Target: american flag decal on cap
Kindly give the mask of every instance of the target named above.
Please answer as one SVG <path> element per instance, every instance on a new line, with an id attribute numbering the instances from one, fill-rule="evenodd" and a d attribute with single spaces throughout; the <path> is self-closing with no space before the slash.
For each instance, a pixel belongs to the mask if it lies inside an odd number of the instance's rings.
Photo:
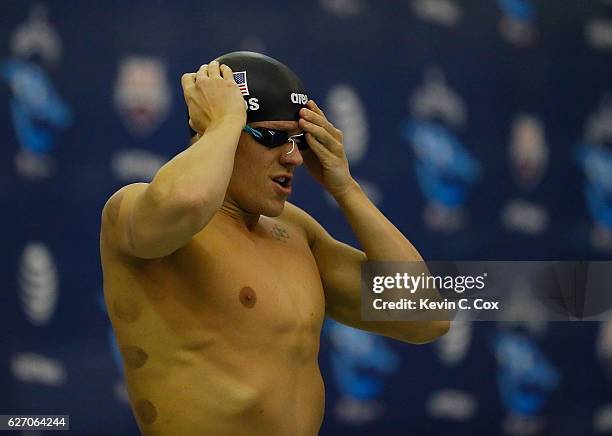
<path id="1" fill-rule="evenodd" d="M 249 94 L 248 86 L 247 82 L 246 71 L 242 71 L 240 72 L 234 72 L 233 75 L 234 79 L 238 86 L 243 96 L 248 96 Z"/>

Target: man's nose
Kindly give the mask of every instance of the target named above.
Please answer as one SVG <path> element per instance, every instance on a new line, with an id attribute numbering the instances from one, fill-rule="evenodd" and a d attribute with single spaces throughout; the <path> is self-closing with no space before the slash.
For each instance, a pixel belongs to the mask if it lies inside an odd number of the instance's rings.
<path id="1" fill-rule="evenodd" d="M 287 143 L 280 147 L 281 151 L 280 159 L 282 164 L 291 164 L 297 167 L 303 164 L 303 159 L 299 149 L 295 142 L 290 140 Z"/>

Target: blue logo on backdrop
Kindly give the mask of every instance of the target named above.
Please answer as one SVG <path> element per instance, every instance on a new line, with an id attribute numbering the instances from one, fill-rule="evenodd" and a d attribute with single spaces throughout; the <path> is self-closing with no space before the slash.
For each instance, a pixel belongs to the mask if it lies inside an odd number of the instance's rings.
<path id="1" fill-rule="evenodd" d="M 612 250 L 612 147 L 612 103 L 605 98 L 601 107 L 588 118 L 585 130 L 585 140 L 578 146 L 577 155 L 577 161 L 584 171 L 586 179 L 584 189 L 584 193 L 588 209 L 594 221 L 594 226 L 591 232 L 591 241 L 594 247 L 608 251 Z"/>
<path id="2" fill-rule="evenodd" d="M 500 8 L 505 15 L 513 20 L 525 23 L 530 23 L 534 21 L 535 17 L 535 10 L 531 0 L 498 0 L 497 2 Z"/>
<path id="3" fill-rule="evenodd" d="M 535 341 L 524 334 L 512 331 L 501 331 L 496 334 L 494 342 L 494 351 L 499 366 L 497 376 L 499 389 L 502 401 L 509 413 L 505 420 L 504 425 L 508 434 L 542 434 L 544 423 L 539 415 L 552 391 L 556 389 L 560 381 L 559 371 L 550 363 Z"/>
<path id="4" fill-rule="evenodd" d="M 424 219 L 427 225 L 433 229 L 449 231 L 456 230 L 464 226 L 466 219 L 464 209 L 473 185 L 479 180 L 481 171 L 480 165 L 472 156 L 468 149 L 457 137 L 450 127 L 464 125 L 466 118 L 466 112 L 463 103 L 457 95 L 447 87 L 442 72 L 433 70 L 427 73 L 424 85 L 416 91 L 411 103 L 412 118 L 405 123 L 402 130 L 402 137 L 411 147 L 415 155 L 414 166 L 418 183 L 428 202 L 424 212 Z"/>
<path id="5" fill-rule="evenodd" d="M 3 62 L 0 69 L 2 76 L 9 84 L 13 93 L 11 104 L 11 114 L 18 138 L 22 146 L 33 153 L 42 154 L 49 152 L 53 143 L 53 128 L 66 128 L 72 120 L 71 112 L 58 95 L 46 74 L 38 65 L 14 59 L 11 59 Z"/>
<path id="6" fill-rule="evenodd" d="M 479 165 L 471 156 L 466 148 L 448 129 L 434 122 L 420 121 L 412 121 L 407 124 L 403 135 L 411 144 L 417 159 L 414 164 L 419 186 L 429 201 L 438 203 L 451 210 L 455 210 L 466 203 L 470 186 L 477 181 L 479 174 Z"/>
<path id="7" fill-rule="evenodd" d="M 338 418 L 353 424 L 358 424 L 377 419 L 383 412 L 382 406 L 377 400 L 384 387 L 385 376 L 396 371 L 399 365 L 399 359 L 387 344 L 384 338 L 342 325 L 334 321 L 328 320 L 324 329 L 331 342 L 330 355 L 333 376 L 341 397 L 336 403 L 336 408 L 335 412 Z"/>
<path id="8" fill-rule="evenodd" d="M 0 62 L 0 76 L 8 85 L 12 93 L 10 105 L 12 120 L 17 137 L 22 149 L 17 155 L 15 162 L 19 173 L 29 178 L 44 178 L 52 173 L 54 164 L 48 155 L 55 140 L 56 131 L 68 127 L 72 122 L 72 113 L 62 100 L 42 67 L 36 62 L 29 60 L 34 56 L 39 56 L 41 60 L 47 63 L 56 63 L 61 55 L 61 45 L 58 37 L 47 21 L 47 12 L 44 7 L 36 6 L 31 10 L 29 20 L 15 31 L 11 40 L 12 56 Z"/>
<path id="9" fill-rule="evenodd" d="M 593 144 L 586 143 L 579 146 L 578 157 L 578 161 L 582 167 L 586 175 L 586 179 L 584 188 L 584 192 L 589 211 L 596 224 L 592 240 L 593 244 L 602 249 L 612 249 L 612 151 L 599 144 Z"/>
<path id="10" fill-rule="evenodd" d="M 517 46 L 527 46 L 533 43 L 535 36 L 534 24 L 536 16 L 536 10 L 532 0 L 498 0 L 497 2 L 504 16 L 501 21 L 499 26 L 501 35 L 509 42 Z"/>

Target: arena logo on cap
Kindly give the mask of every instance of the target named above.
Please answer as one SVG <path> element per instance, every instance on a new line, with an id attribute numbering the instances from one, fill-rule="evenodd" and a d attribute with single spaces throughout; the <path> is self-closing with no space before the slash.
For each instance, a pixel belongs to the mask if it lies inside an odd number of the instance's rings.
<path id="1" fill-rule="evenodd" d="M 305 105 L 308 101 L 308 97 L 306 94 L 296 93 L 291 93 L 291 102 L 297 104 L 303 104 Z"/>

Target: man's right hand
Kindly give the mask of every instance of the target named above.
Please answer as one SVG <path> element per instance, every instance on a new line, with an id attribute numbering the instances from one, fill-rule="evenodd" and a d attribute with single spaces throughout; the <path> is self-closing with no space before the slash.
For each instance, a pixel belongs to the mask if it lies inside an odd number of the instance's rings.
<path id="1" fill-rule="evenodd" d="M 189 122 L 192 129 L 201 134 L 210 126 L 228 120 L 232 120 L 242 125 L 246 125 L 246 109 L 242 95 L 234 80 L 231 68 L 224 64 L 220 65 L 217 61 L 213 61 L 208 64 L 202 65 L 197 73 L 184 74 L 181 79 L 185 100 L 188 107 L 190 120 Z"/>

